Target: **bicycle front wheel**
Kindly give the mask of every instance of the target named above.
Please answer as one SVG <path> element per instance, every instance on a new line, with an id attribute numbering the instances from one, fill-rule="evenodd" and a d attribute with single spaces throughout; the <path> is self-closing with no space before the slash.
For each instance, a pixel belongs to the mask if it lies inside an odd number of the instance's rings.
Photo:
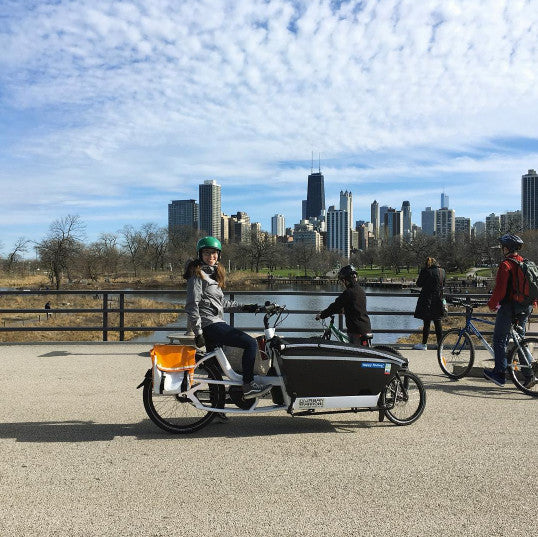
<path id="1" fill-rule="evenodd" d="M 538 384 L 537 380 L 538 372 L 538 338 L 526 338 L 520 342 L 520 349 L 516 344 L 512 349 L 508 357 L 508 370 L 512 380 L 516 387 L 524 393 L 531 396 L 538 397 Z"/>
<path id="2" fill-rule="evenodd" d="M 399 425 L 408 425 L 416 421 L 420 416 L 425 408 L 426 400 L 426 392 L 421 380 L 414 374 L 408 371 L 401 371 L 394 377 L 390 383 L 386 385 L 381 394 L 381 405 L 387 418 L 393 423 Z"/>
<path id="3" fill-rule="evenodd" d="M 143 400 L 145 409 L 150 419 L 160 428 L 170 433 L 181 434 L 195 432 L 211 422 L 215 416 L 215 412 L 198 409 L 187 396 L 178 394 L 170 395 L 154 395 L 152 377 L 147 377 L 143 389 Z M 223 408 L 225 391 L 223 385 L 209 384 L 203 380 L 208 379 L 223 380 L 216 367 L 209 363 L 205 362 L 195 368 L 193 384 L 197 385 L 194 394 L 203 405 L 215 408 Z"/>
<path id="4" fill-rule="evenodd" d="M 461 329 L 454 328 L 445 332 L 437 349 L 437 356 L 439 365 L 444 374 L 453 379 L 460 379 L 467 375 L 470 371 L 474 363 L 474 357 L 475 353 L 473 343 L 468 333 Z"/>

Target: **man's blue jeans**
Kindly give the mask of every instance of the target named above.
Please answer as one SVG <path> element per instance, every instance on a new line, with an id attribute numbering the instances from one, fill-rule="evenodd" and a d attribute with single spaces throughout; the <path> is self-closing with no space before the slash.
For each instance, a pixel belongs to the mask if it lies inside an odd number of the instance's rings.
<path id="1" fill-rule="evenodd" d="M 520 305 L 515 305 L 511 303 L 507 303 L 500 306 L 496 316 L 493 338 L 493 346 L 495 362 L 494 372 L 500 375 L 504 375 L 507 367 L 507 363 L 506 350 L 508 342 L 510 329 L 515 313 L 520 320 L 520 324 L 525 332 L 527 320 L 532 310 L 531 307 L 525 308 Z"/>
<path id="2" fill-rule="evenodd" d="M 254 366 L 258 345 L 256 340 L 244 332 L 231 326 L 224 322 L 217 322 L 202 328 L 204 337 L 206 340 L 206 346 L 208 350 L 212 350 L 217 346 L 225 345 L 244 349 L 242 357 L 242 369 L 243 381 L 245 384 L 253 381 Z"/>

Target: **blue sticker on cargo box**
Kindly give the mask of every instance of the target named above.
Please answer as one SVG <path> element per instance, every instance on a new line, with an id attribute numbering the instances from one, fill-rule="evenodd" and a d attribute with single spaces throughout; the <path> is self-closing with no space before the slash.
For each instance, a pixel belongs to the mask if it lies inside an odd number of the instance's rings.
<path id="1" fill-rule="evenodd" d="M 360 366 L 364 368 L 379 369 L 385 369 L 386 365 L 385 363 L 377 362 L 362 362 Z"/>

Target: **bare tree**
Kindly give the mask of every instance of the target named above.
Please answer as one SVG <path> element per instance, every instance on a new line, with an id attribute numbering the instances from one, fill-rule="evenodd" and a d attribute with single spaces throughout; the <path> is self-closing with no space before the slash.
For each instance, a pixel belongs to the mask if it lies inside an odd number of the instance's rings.
<path id="1" fill-rule="evenodd" d="M 28 246 L 31 241 L 23 237 L 19 237 L 16 241 L 12 250 L 6 257 L 6 272 L 12 272 L 13 268 L 17 261 L 21 260 L 21 254 L 26 253 L 28 249 Z"/>
<path id="2" fill-rule="evenodd" d="M 37 244 L 37 250 L 42 262 L 48 266 L 49 272 L 49 278 L 52 285 L 59 290 L 64 270 L 67 274 L 68 279 L 72 279 L 70 272 L 77 255 L 81 251 L 82 243 L 85 233 L 85 227 L 78 215 L 68 215 L 67 217 L 56 220 L 50 225 L 49 232 L 45 239 Z"/>
<path id="3" fill-rule="evenodd" d="M 293 257 L 296 261 L 296 264 L 304 270 L 304 276 L 307 277 L 307 271 L 312 265 L 313 260 L 317 254 L 316 250 L 314 245 L 309 244 L 305 243 L 299 243 L 293 245 Z"/>
<path id="4" fill-rule="evenodd" d="M 140 237 L 143 243 L 144 259 L 146 266 L 152 270 L 164 269 L 164 262 L 167 251 L 168 239 L 168 234 L 166 229 L 158 226 L 153 223 L 146 223 L 141 227 Z"/>
<path id="5" fill-rule="evenodd" d="M 251 270 L 253 270 L 257 273 L 259 272 L 261 264 L 267 257 L 268 251 L 271 248 L 272 244 L 267 234 L 259 234 L 256 232 L 251 233 L 251 239 L 250 243 L 241 244 L 241 250 L 249 261 Z"/>
<path id="6" fill-rule="evenodd" d="M 137 277 L 139 270 L 143 263 L 143 258 L 145 253 L 144 246 L 144 241 L 140 233 L 134 229 L 132 225 L 125 225 L 119 232 L 119 233 L 123 240 L 122 245 L 128 255 L 134 272 L 134 276 Z"/>

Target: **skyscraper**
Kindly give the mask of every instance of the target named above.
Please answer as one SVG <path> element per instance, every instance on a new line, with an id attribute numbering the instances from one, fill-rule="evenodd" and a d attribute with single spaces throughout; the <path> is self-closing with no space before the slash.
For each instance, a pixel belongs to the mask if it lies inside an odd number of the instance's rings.
<path id="1" fill-rule="evenodd" d="M 308 177 L 308 181 L 306 207 L 306 218 L 314 217 L 317 218 L 321 216 L 325 211 L 325 202 L 324 179 L 324 175 L 320 172 L 312 172 Z"/>
<path id="2" fill-rule="evenodd" d="M 406 238 L 410 237 L 411 233 L 411 219 L 412 215 L 409 201 L 403 201 L 401 210 L 403 217 L 403 236 Z"/>
<path id="3" fill-rule="evenodd" d="M 441 237 L 447 238 L 454 237 L 455 233 L 455 210 L 444 208 L 439 210 L 435 211 L 435 235 Z"/>
<path id="4" fill-rule="evenodd" d="M 272 235 L 279 236 L 285 236 L 285 219 L 283 215 L 279 214 L 275 214 L 271 219 L 271 231 Z"/>
<path id="5" fill-rule="evenodd" d="M 330 250 L 335 250 L 340 252 L 343 257 L 349 258 L 350 254 L 350 231 L 347 211 L 338 210 L 331 206 L 327 212 L 327 248 Z"/>
<path id="6" fill-rule="evenodd" d="M 499 237 L 501 229 L 501 225 L 500 216 L 495 214 L 496 213 L 492 213 L 486 217 L 485 228 L 486 234 L 492 237 Z"/>
<path id="7" fill-rule="evenodd" d="M 455 235 L 469 239 L 471 236 L 471 219 L 464 217 L 455 217 Z"/>
<path id="8" fill-rule="evenodd" d="M 214 180 L 206 180 L 204 183 L 199 185 L 199 229 L 211 236 L 220 240 L 221 236 L 221 186 Z"/>
<path id="9" fill-rule="evenodd" d="M 449 208 L 449 196 L 447 195 L 443 192 L 442 194 L 441 192 L 441 209 L 445 208 Z"/>
<path id="10" fill-rule="evenodd" d="M 384 235 L 385 240 L 390 241 L 396 240 L 401 241 L 402 237 L 403 221 L 403 213 L 390 207 L 384 215 Z"/>
<path id="11" fill-rule="evenodd" d="M 522 188 L 521 199 L 523 224 L 525 228 L 532 229 L 538 229 L 538 176 L 534 169 L 529 169 L 527 174 L 522 176 Z"/>
<path id="12" fill-rule="evenodd" d="M 351 191 L 340 191 L 340 210 L 345 210 L 348 214 L 349 223 L 348 221 L 348 227 L 352 228 L 353 218 L 353 200 Z"/>
<path id="13" fill-rule="evenodd" d="M 422 232 L 427 235 L 433 236 L 435 233 L 436 227 L 436 211 L 432 210 L 431 207 L 426 207 L 424 211 L 422 211 L 422 217 L 421 222 Z"/>
<path id="14" fill-rule="evenodd" d="M 173 200 L 168 206 L 168 232 L 170 234 L 182 227 L 198 228 L 198 205 L 195 200 L 191 199 L 189 200 Z"/>
<path id="15" fill-rule="evenodd" d="M 371 222 L 373 226 L 373 234 L 375 238 L 379 238 L 380 215 L 379 204 L 375 199 L 374 201 L 371 205 Z"/>

